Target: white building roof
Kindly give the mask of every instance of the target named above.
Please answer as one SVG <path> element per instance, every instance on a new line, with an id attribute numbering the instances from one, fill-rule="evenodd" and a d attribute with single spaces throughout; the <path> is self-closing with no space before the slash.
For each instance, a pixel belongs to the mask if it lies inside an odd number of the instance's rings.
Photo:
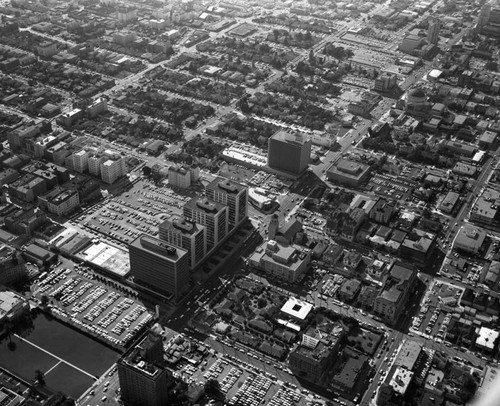
<path id="1" fill-rule="evenodd" d="M 495 341 L 497 340 L 500 334 L 499 332 L 486 327 L 481 327 L 479 331 L 479 335 L 476 341 L 476 345 L 478 345 L 484 348 L 486 348 L 490 350 L 493 350 Z"/>
<path id="2" fill-rule="evenodd" d="M 413 372 L 409 371 L 404 368 L 398 367 L 395 372 L 389 384 L 397 392 L 404 395 L 408 387 L 413 376 Z"/>
<path id="3" fill-rule="evenodd" d="M 22 301 L 19 295 L 13 292 L 9 291 L 2 291 L 0 294 L 0 320 Z"/>
<path id="4" fill-rule="evenodd" d="M 308 316 L 313 307 L 313 305 L 309 303 L 305 302 L 293 297 L 291 297 L 283 306 L 280 311 L 296 319 L 303 320 Z"/>

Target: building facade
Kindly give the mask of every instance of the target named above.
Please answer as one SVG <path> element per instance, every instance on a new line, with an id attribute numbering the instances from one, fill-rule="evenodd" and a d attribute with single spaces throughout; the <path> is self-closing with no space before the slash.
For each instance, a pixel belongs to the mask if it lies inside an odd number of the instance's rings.
<path id="1" fill-rule="evenodd" d="M 433 19 L 429 21 L 429 23 L 427 33 L 427 42 L 431 44 L 437 44 L 439 40 L 439 36 L 441 25 L 441 21 L 438 19 Z"/>
<path id="2" fill-rule="evenodd" d="M 249 258 L 249 264 L 268 273 L 275 278 L 291 282 L 296 282 L 306 271 L 310 264 L 310 251 L 306 249 L 302 249 L 298 246 L 283 246 L 273 240 L 265 242 L 263 246 L 257 249 Z"/>
<path id="3" fill-rule="evenodd" d="M 39 196 L 38 199 L 39 206 L 47 209 L 48 212 L 56 215 L 61 217 L 66 215 L 74 210 L 80 206 L 80 201 L 78 191 L 74 190 L 69 190 L 58 187 L 50 192 L 43 196 Z"/>
<path id="4" fill-rule="evenodd" d="M 187 252 L 181 248 L 177 248 L 160 240 L 143 234 L 134 240 L 129 246 L 130 270 L 136 282 L 145 286 L 155 291 L 165 294 L 171 294 L 178 298 L 188 287 L 190 278 L 189 265 L 189 256 Z"/>
<path id="5" fill-rule="evenodd" d="M 159 235 L 161 239 L 175 246 L 183 249 L 187 251 L 189 255 L 189 260 L 190 268 L 193 269 L 204 259 L 207 252 L 206 233 L 206 226 L 188 221 L 184 218 L 177 218 L 172 220 L 167 220 L 159 225 Z"/>
<path id="6" fill-rule="evenodd" d="M 392 324 L 397 321 L 404 310 L 412 290 L 414 289 L 417 276 L 415 270 L 396 263 L 391 269 L 387 278 L 384 283 L 382 291 L 376 298 L 373 306 L 374 312 L 380 316 L 388 323 Z"/>
<path id="7" fill-rule="evenodd" d="M 207 251 L 211 250 L 215 247 L 225 238 L 228 233 L 228 207 L 208 199 L 196 197 L 185 203 L 183 210 L 183 214 L 186 220 L 204 225 L 206 229 L 206 239 Z"/>
<path id="8" fill-rule="evenodd" d="M 208 198 L 214 201 L 222 204 L 228 206 L 228 229 L 230 231 L 242 223 L 248 217 L 248 209 L 247 205 L 248 201 L 248 188 L 237 183 L 221 178 L 217 178 L 206 187 L 205 193 Z"/>
<path id="9" fill-rule="evenodd" d="M 310 159 L 312 141 L 308 139 L 305 139 L 301 133 L 293 134 L 287 132 L 283 130 L 280 130 L 269 138 L 268 157 L 268 167 L 296 175 L 300 174 L 307 169 Z"/>
<path id="10" fill-rule="evenodd" d="M 168 404 L 168 383 L 169 373 L 164 364 L 163 357 L 163 348 L 162 337 L 149 333 L 140 344 L 133 348 L 118 361 L 118 375 L 121 392 L 121 396 L 127 406 L 163 406 Z"/>

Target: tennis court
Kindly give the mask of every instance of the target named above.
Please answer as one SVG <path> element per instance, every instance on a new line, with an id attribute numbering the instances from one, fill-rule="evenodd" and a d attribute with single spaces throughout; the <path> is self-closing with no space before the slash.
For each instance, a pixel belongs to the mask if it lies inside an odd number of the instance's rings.
<path id="1" fill-rule="evenodd" d="M 77 398 L 105 371 L 118 359 L 119 354 L 102 344 L 55 320 L 50 319 L 42 314 L 33 319 L 34 328 L 20 335 L 14 335 L 10 338 L 15 345 L 13 350 L 8 348 L 9 339 L 5 339 L 0 342 L 0 365 L 11 372 L 28 381 L 33 381 L 35 377 L 35 370 L 44 372 L 46 385 L 55 390 Z"/>

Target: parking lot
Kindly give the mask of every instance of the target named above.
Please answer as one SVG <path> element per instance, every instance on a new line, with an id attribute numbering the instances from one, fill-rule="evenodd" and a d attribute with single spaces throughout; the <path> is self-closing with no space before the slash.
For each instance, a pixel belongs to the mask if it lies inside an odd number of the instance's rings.
<path id="1" fill-rule="evenodd" d="M 288 383 L 284 384 L 271 374 L 265 372 L 256 368 L 252 365 L 243 362 L 235 357 L 226 355 L 221 358 L 217 358 L 207 369 L 198 376 L 198 383 L 203 384 L 210 379 L 215 379 L 219 381 L 221 389 L 224 394 L 229 405 L 248 406 L 255 406 L 264 404 L 269 405 L 281 406 L 306 405 L 306 401 L 305 394 L 301 394 L 296 386 Z"/>
<path id="2" fill-rule="evenodd" d="M 74 271 L 62 268 L 53 270 L 50 274 L 44 275 L 34 283 L 33 295 L 41 300 L 45 296 L 53 314 L 68 323 L 114 346 L 123 347 L 151 320 L 152 316 L 142 304 L 112 289 L 94 281 L 93 276 L 82 271 Z"/>
<path id="3" fill-rule="evenodd" d="M 411 192 L 416 186 L 415 182 L 406 179 L 402 177 L 397 176 L 376 174 L 369 182 L 369 189 L 378 194 L 379 195 L 386 196 L 400 200 L 407 199 Z"/>
<path id="4" fill-rule="evenodd" d="M 443 341 L 446 336 L 446 330 L 450 322 L 453 309 L 458 305 L 463 289 L 453 285 L 437 281 L 431 287 L 423 299 L 423 301 L 419 314 L 413 318 L 411 330 L 423 335 L 432 337 L 436 337 L 438 341 Z"/>
<path id="5" fill-rule="evenodd" d="M 141 179 L 132 190 L 111 201 L 106 201 L 94 207 L 92 211 L 79 217 L 77 221 L 84 227 L 105 239 L 116 241 L 124 247 L 143 233 L 153 236 L 157 236 L 159 224 L 175 215 L 181 215 L 184 203 L 199 192 L 198 188 L 192 188 L 187 192 L 178 192 L 167 186 L 157 186 L 152 182 Z"/>

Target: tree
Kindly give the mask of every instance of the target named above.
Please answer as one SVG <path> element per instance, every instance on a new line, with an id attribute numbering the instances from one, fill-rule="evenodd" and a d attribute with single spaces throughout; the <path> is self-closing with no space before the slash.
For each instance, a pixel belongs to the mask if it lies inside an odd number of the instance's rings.
<path id="1" fill-rule="evenodd" d="M 208 379 L 204 386 L 205 395 L 215 400 L 219 400 L 224 401 L 225 397 L 221 390 L 219 381 L 215 379 Z"/>
<path id="2" fill-rule="evenodd" d="M 316 60 L 314 55 L 314 51 L 311 49 L 309 53 L 309 63 L 314 66 L 316 64 Z"/>
<path id="3" fill-rule="evenodd" d="M 47 306 L 47 305 L 49 301 L 49 299 L 47 295 L 45 294 L 44 293 L 41 297 L 41 305 L 43 306 Z"/>
<path id="4" fill-rule="evenodd" d="M 43 372 L 39 369 L 35 370 L 35 379 L 41 386 L 45 385 L 45 377 Z"/>

